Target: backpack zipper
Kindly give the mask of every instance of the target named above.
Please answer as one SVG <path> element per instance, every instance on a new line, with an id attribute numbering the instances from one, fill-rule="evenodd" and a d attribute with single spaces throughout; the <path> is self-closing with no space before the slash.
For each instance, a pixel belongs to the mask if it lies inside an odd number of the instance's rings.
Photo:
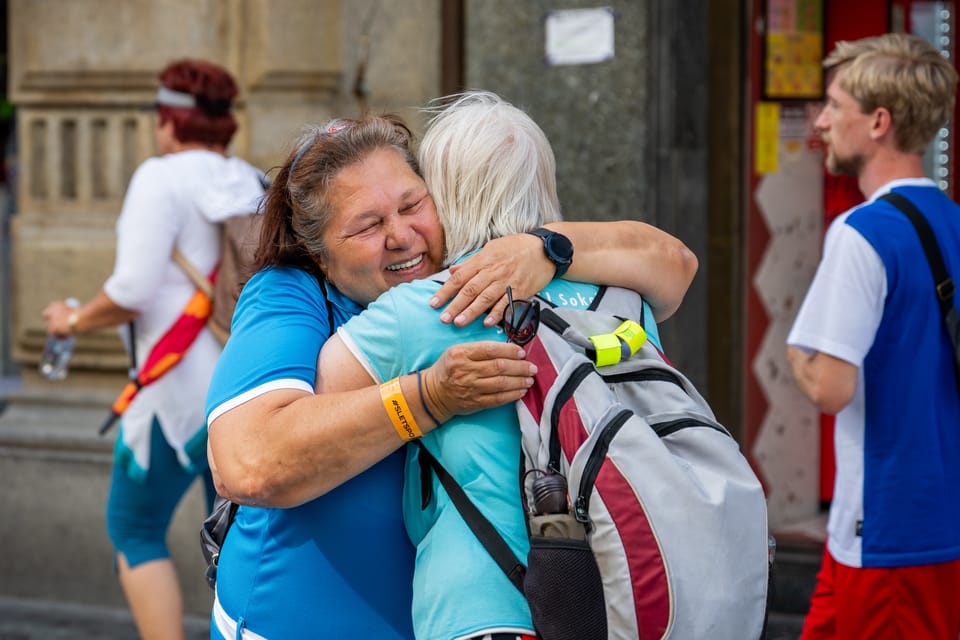
<path id="1" fill-rule="evenodd" d="M 681 379 L 671 372 L 661 369 L 652 368 L 648 369 L 616 374 L 601 374 L 601 377 L 609 384 L 638 381 L 655 381 L 670 382 L 683 389 Z"/>
<path id="2" fill-rule="evenodd" d="M 732 437 L 727 431 L 716 426 L 694 418 L 683 418 L 675 420 L 650 424 L 651 427 L 660 438 L 665 437 L 685 428 L 698 427 L 708 427 L 726 435 Z"/>
<path id="3" fill-rule="evenodd" d="M 574 503 L 575 518 L 586 526 L 588 532 L 590 531 L 589 506 L 590 497 L 598 474 L 607 455 L 611 441 L 634 412 L 628 409 L 624 409 L 613 417 L 603 428 L 602 432 L 588 458 L 585 464 L 577 497 Z M 684 428 L 701 427 L 709 427 L 729 436 L 728 432 L 713 425 L 693 418 L 686 418 L 649 425 L 661 439 Z"/>
<path id="4" fill-rule="evenodd" d="M 550 431 L 549 456 L 548 470 L 556 473 L 560 473 L 560 462 L 561 450 L 558 431 L 559 415 L 563 407 L 572 397 L 575 390 L 586 377 L 596 369 L 591 362 L 583 362 L 575 368 L 556 396 L 551 412 L 550 423 L 551 427 Z"/>
<path id="5" fill-rule="evenodd" d="M 584 470 L 581 479 L 578 495 L 574 504 L 575 516 L 576 520 L 584 524 L 588 532 L 592 529 L 588 513 L 590 497 L 594 483 L 609 449 L 610 443 L 625 423 L 634 413 L 628 409 L 624 409 L 615 415 L 603 428 L 601 433 L 584 466 Z"/>

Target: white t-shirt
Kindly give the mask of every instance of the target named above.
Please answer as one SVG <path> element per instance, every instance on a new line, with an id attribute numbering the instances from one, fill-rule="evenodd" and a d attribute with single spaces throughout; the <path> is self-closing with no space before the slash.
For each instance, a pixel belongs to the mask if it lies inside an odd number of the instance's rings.
<path id="1" fill-rule="evenodd" d="M 865 407 L 863 362 L 873 343 L 882 319 L 888 290 L 886 268 L 874 247 L 853 227 L 845 222 L 854 211 L 870 204 L 894 188 L 908 186 L 934 186 L 929 179 L 905 179 L 892 181 L 881 187 L 866 202 L 835 218 L 825 237 L 823 257 L 787 339 L 787 344 L 809 352 L 821 352 L 858 366 L 858 378 L 853 398 L 836 416 L 835 439 L 836 473 L 834 496 L 827 527 L 829 550 L 836 560 L 848 566 L 862 567 L 862 538 L 856 534 L 858 522 L 863 521 Z"/>
<path id="2" fill-rule="evenodd" d="M 119 306 L 140 312 L 134 323 L 135 351 L 139 367 L 155 344 L 175 322 L 194 293 L 195 285 L 171 257 L 174 246 L 202 273 L 210 273 L 220 259 L 220 229 L 216 223 L 234 214 L 255 212 L 263 193 L 260 171 L 242 160 L 203 150 L 191 150 L 146 160 L 133 174 L 117 224 L 117 248 L 114 269 L 103 287 L 107 295 Z M 141 390 L 122 417 L 124 445 L 134 453 L 129 471 L 134 478 L 148 469 L 150 431 L 154 415 L 158 418 L 164 435 L 185 467 L 191 467 L 186 447 L 204 426 L 204 399 L 220 349 L 219 341 L 205 328 L 177 365 L 154 383 Z M 130 338 L 126 326 L 120 330 L 129 349 Z"/>

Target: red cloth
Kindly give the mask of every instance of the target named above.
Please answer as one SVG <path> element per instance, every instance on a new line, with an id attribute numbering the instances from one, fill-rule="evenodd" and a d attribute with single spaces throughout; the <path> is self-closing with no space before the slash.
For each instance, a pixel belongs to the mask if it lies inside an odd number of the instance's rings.
<path id="1" fill-rule="evenodd" d="M 205 293 L 198 289 L 175 322 L 154 346 L 141 366 L 135 379 L 129 381 L 111 407 L 111 414 L 100 430 L 101 434 L 107 431 L 117 419 L 125 412 L 140 389 L 154 382 L 180 362 L 207 322 L 212 312 L 211 298 Z M 215 281 L 216 269 L 210 277 L 211 282 Z"/>
<path id="2" fill-rule="evenodd" d="M 805 622 L 801 640 L 952 640 L 960 636 L 960 560 L 927 565 L 890 568 L 854 568 L 838 563 L 825 549 L 822 567 L 817 577 L 817 584 Z"/>

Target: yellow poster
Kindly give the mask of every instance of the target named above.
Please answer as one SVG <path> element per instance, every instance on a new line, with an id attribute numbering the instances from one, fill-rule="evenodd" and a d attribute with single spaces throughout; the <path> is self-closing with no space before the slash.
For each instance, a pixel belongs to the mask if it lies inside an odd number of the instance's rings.
<path id="1" fill-rule="evenodd" d="M 774 173 L 778 170 L 778 154 L 779 134 L 780 104 L 773 102 L 758 102 L 756 105 L 754 147 L 754 172 L 759 175 Z"/>
<path id="2" fill-rule="evenodd" d="M 764 42 L 764 77 L 763 94 L 766 99 L 799 99 L 816 100 L 821 98 L 823 91 L 823 75 L 822 66 L 823 46 L 822 0 L 768 0 L 766 11 L 766 30 Z"/>

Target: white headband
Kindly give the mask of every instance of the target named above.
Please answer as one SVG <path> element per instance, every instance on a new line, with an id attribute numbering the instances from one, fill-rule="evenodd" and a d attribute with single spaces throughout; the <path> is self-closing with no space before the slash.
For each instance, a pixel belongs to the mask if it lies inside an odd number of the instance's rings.
<path id="1" fill-rule="evenodd" d="M 158 90 L 155 102 L 156 105 L 160 105 L 172 107 L 187 108 L 195 108 L 197 104 L 196 98 L 190 94 L 173 90 L 161 85 Z"/>

